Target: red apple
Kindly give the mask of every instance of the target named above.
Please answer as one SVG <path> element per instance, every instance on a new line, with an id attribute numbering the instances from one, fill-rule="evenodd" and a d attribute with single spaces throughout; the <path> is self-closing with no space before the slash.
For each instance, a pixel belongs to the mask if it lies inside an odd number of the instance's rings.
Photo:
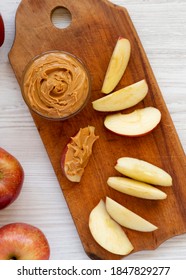
<path id="1" fill-rule="evenodd" d="M 22 223 L 13 223 L 3 226 L 0 230 L 0 260 L 48 260 L 50 255 L 50 248 L 47 240 L 45 236 L 40 229 L 28 224 Z"/>
<path id="2" fill-rule="evenodd" d="M 24 172 L 22 167 L 18 160 L 16 158 L 0 147 L 0 209 L 2 209 L 6 207 L 14 201 L 18 196 L 21 190 L 24 179 Z"/>
<path id="3" fill-rule="evenodd" d="M 4 29 L 4 24 L 1 14 L 0 16 L 0 47 L 1 47 L 4 41 L 5 34 Z"/>

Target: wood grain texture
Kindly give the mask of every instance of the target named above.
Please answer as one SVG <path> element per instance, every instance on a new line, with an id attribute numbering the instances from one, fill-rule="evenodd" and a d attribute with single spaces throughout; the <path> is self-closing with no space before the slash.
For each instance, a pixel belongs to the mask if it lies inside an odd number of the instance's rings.
<path id="1" fill-rule="evenodd" d="M 25 117 L 29 120 L 27 121 L 29 122 L 25 123 L 24 124 L 25 127 L 29 127 L 29 123 L 30 123 L 30 127 L 32 126 L 31 121 L 29 118 L 29 116 Z M 21 116 L 24 116 L 24 113 L 22 114 L 18 114 L 20 115 L 20 123 L 21 123 L 21 118 L 25 119 L 26 118 L 22 117 Z M 111 50 L 112 49 L 115 42 L 113 41 L 112 43 L 112 47 L 110 47 L 110 52 Z M 19 127 L 19 123 L 15 122 L 15 124 L 18 128 Z M 8 121 L 6 126 L 10 125 L 9 124 L 9 122 L 11 127 L 11 122 Z M 22 105 L 22 109 L 21 110 L 24 112 L 24 105 Z M 15 112 L 15 116 L 19 119 L 16 113 L 16 110 Z M 162 65 L 162 74 L 163 72 L 163 63 Z M 171 107 L 174 112 L 175 109 L 173 109 L 175 107 Z M 163 55 L 163 50 L 162 52 L 162 57 Z M 33 134 L 33 130 L 32 128 L 32 132 Z M 125 81 L 128 82 L 128 80 Z M 150 102 L 152 102 L 151 99 Z M 20 110 L 18 111 L 22 112 Z M 99 167 L 102 168 L 102 166 Z M 160 51 L 161 53 L 161 48 Z M 181 104 L 180 107 L 181 109 Z M 168 100 L 170 100 L 169 98 Z M 175 103 L 171 103 L 173 104 Z M 175 105 L 171 105 L 173 106 Z M 168 104 L 169 106 L 169 103 Z M 184 107 L 183 108 L 184 110 Z M 181 125 L 181 122 L 180 123 Z"/>

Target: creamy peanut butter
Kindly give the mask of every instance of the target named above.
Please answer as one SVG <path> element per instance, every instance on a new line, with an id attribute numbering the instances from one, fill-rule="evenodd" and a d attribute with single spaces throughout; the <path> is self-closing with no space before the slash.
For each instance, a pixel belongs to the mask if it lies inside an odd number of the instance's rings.
<path id="1" fill-rule="evenodd" d="M 95 136 L 95 127 L 91 126 L 87 126 L 89 127 L 81 128 L 79 131 L 75 136 L 76 137 L 71 137 L 71 141 L 70 142 L 67 146 L 67 151 L 65 159 L 64 166 L 65 172 L 69 180 L 75 182 L 79 182 L 84 172 L 85 168 L 87 165 L 90 157 L 92 153 L 92 148 L 94 143 L 99 137 L 100 136 Z"/>
<path id="2" fill-rule="evenodd" d="M 41 115 L 50 118 L 65 118 L 76 113 L 81 108 L 82 108 L 88 97 L 90 87 L 88 74 L 83 65 L 76 58 L 69 54 L 55 51 L 43 54 L 32 62 L 27 69 L 25 73 L 22 87 L 24 99 L 29 107 Z"/>

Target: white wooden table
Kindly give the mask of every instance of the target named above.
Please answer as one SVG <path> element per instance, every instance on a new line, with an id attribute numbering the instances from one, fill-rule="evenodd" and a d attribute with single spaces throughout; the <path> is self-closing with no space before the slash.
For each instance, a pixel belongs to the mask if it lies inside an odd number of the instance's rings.
<path id="1" fill-rule="evenodd" d="M 14 20 L 17 7 L 21 1 L 19 0 L 0 0 L 0 11 L 3 16 L 6 27 L 6 39 L 2 48 L 0 48 L 0 146 L 12 153 L 19 159 L 23 166 L 25 171 L 25 179 L 23 189 L 18 199 L 6 209 L 0 211 L 0 226 L 13 222 L 26 222 L 34 225 L 40 228 L 46 235 L 50 244 L 51 250 L 51 259 L 88 259 L 84 251 L 74 225 L 65 201 L 42 142 L 28 110 L 21 96 L 19 87 L 7 57 L 9 51 L 13 42 L 15 29 Z M 126 7 L 133 21 L 147 54 L 179 136 L 184 149 L 186 152 L 186 0 L 112 0 L 113 3 Z M 148 259 L 186 259 L 186 234 L 172 238 L 167 241 L 154 251 L 145 251 L 132 254 L 126 258 L 131 260 Z"/>

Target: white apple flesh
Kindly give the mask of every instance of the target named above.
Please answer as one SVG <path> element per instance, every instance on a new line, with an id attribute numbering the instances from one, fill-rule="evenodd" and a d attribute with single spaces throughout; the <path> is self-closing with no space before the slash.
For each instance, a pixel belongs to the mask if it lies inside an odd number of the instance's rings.
<path id="1" fill-rule="evenodd" d="M 131 52 L 131 46 L 129 40 L 121 37 L 120 36 L 116 44 L 109 63 L 106 73 L 101 91 L 106 94 L 110 93 L 117 85 L 121 79 L 125 71 L 129 61 Z"/>
<path id="2" fill-rule="evenodd" d="M 107 181 L 107 184 L 112 188 L 116 190 L 125 194 L 140 198 L 154 200 L 161 200 L 166 199 L 167 196 L 168 195 L 157 188 L 145 183 L 131 179 L 122 177 L 109 177 Z"/>
<path id="3" fill-rule="evenodd" d="M 160 168 L 152 164 L 145 161 L 134 158 L 127 157 L 123 157 L 118 159 L 115 168 L 118 171 L 122 174 L 126 176 L 134 179 L 137 180 L 151 184 L 161 186 L 171 186 L 172 184 L 172 178 L 167 172 Z"/>
<path id="4" fill-rule="evenodd" d="M 0 148 L 0 209 L 2 209 L 13 203 L 20 193 L 24 179 L 24 172 L 22 167 L 19 161 L 12 155 L 6 151 L 4 149 Z"/>
<path id="5" fill-rule="evenodd" d="M 92 103 L 94 109 L 98 111 L 109 112 L 117 111 L 129 108 L 137 104 L 144 99 L 148 92 L 148 86 L 145 80 L 142 80 L 138 82 L 127 87 L 121 89 L 108 95 L 96 100 Z"/>
<path id="6" fill-rule="evenodd" d="M 133 230 L 144 232 L 151 232 L 157 229 L 157 227 L 143 218 L 125 207 L 108 197 L 106 199 L 106 209 L 109 214 L 116 222 L 120 224 L 120 225 Z"/>
<path id="7" fill-rule="evenodd" d="M 3 226 L 0 230 L 0 260 L 48 260 L 50 255 L 50 250 L 48 242 L 45 236 L 41 230 L 31 225 L 23 223 L 13 223 Z"/>
<path id="8" fill-rule="evenodd" d="M 125 136 L 133 137 L 142 136 L 152 131 L 159 123 L 161 119 L 161 114 L 159 110 L 153 107 L 147 107 L 145 108 L 136 110 L 131 113 L 127 114 L 117 113 L 110 115 L 108 115 L 105 119 L 104 124 L 107 129 L 117 134 Z"/>
<path id="9" fill-rule="evenodd" d="M 91 212 L 89 218 L 89 228 L 92 235 L 96 242 L 102 247 L 108 251 L 114 254 L 122 255 L 126 255 L 130 253 L 133 249 L 133 247 L 127 236 L 119 224 L 117 223 L 111 218 L 106 210 L 105 203 L 101 200 L 98 204 Z"/>

